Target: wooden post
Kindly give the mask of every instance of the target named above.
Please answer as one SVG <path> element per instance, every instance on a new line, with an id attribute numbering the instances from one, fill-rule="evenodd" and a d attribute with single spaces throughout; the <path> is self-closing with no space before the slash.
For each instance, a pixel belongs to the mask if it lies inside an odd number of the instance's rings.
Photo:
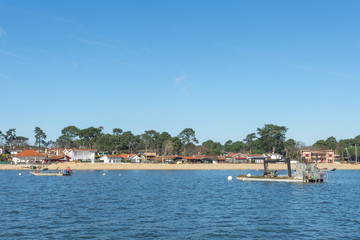
<path id="1" fill-rule="evenodd" d="M 289 157 L 287 160 L 288 173 L 288 177 L 291 177 L 291 161 Z"/>
<path id="2" fill-rule="evenodd" d="M 268 163 L 266 159 L 264 159 L 264 174 L 262 175 L 267 175 L 268 173 Z"/>

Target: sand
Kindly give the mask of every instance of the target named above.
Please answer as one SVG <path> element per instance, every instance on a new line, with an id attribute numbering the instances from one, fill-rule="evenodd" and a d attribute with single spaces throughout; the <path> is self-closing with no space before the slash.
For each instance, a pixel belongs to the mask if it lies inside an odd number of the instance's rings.
<path id="1" fill-rule="evenodd" d="M 256 169 L 263 170 L 263 164 L 150 164 L 146 163 L 138 164 L 131 163 L 115 164 L 93 163 L 95 164 L 87 163 L 59 163 L 43 166 L 51 170 L 55 170 L 57 169 L 62 170 L 69 166 L 73 170 L 258 170 Z M 360 165 L 348 164 L 317 164 L 320 169 L 329 169 L 335 168 L 338 170 L 360 170 Z M 29 170 L 29 166 L 20 165 L 0 164 L 0 170 Z M 287 170 L 287 165 L 285 164 L 269 164 L 269 169 Z M 295 165 L 293 164 L 291 169 L 295 170 Z"/>

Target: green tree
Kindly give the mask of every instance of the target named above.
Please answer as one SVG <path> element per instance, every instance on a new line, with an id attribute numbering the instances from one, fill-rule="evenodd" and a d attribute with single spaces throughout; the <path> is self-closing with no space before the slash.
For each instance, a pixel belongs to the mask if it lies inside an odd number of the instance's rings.
<path id="1" fill-rule="evenodd" d="M 118 142 L 119 138 L 120 137 L 109 134 L 103 134 L 98 138 L 96 143 L 97 145 L 97 149 L 100 151 L 102 151 L 110 153 L 115 150 L 118 146 L 119 144 Z"/>
<path id="2" fill-rule="evenodd" d="M 150 148 L 153 150 L 155 149 L 155 143 L 157 136 L 158 138 L 159 133 L 157 131 L 153 130 L 148 130 L 144 132 L 145 133 L 141 135 L 140 138 L 143 142 L 145 146 L 146 150 L 147 151 L 149 147 Z"/>
<path id="3" fill-rule="evenodd" d="M 74 145 L 74 141 L 75 141 L 77 136 L 78 136 L 80 130 L 77 127 L 73 126 L 68 126 L 61 130 L 62 135 L 58 138 L 57 142 L 65 147 L 72 148 Z"/>
<path id="4" fill-rule="evenodd" d="M 120 136 L 122 134 L 123 130 L 119 128 L 114 128 L 113 130 L 113 134 L 116 136 Z"/>
<path id="5" fill-rule="evenodd" d="M 46 141 L 45 141 L 47 137 L 44 131 L 38 127 L 35 127 L 34 131 L 35 135 L 35 144 L 39 146 L 39 151 L 41 147 L 41 145 L 46 145 Z"/>
<path id="6" fill-rule="evenodd" d="M 198 143 L 198 141 L 195 135 L 195 131 L 191 128 L 185 128 L 178 136 L 178 137 L 181 141 L 184 146 L 183 151 L 186 156 L 188 152 L 191 152 L 187 150 L 194 149 L 194 148 L 195 147 L 190 145 L 193 144 Z"/>
<path id="7" fill-rule="evenodd" d="M 284 142 L 285 158 L 295 158 L 297 154 L 296 143 L 297 142 L 293 139 L 288 139 L 288 140 Z"/>
<path id="8" fill-rule="evenodd" d="M 172 138 L 170 134 L 169 133 L 164 131 L 160 134 L 156 136 L 154 144 L 155 144 L 155 147 L 158 153 L 158 154 L 162 156 L 164 153 L 164 143 Z"/>
<path id="9" fill-rule="evenodd" d="M 258 128 L 257 131 L 258 137 L 259 149 L 265 151 L 265 152 L 282 153 L 284 149 L 284 142 L 286 133 L 288 129 L 284 126 L 279 126 L 271 124 L 264 124 L 266 125 L 262 128 Z"/>
<path id="10" fill-rule="evenodd" d="M 136 146 L 139 142 L 140 141 L 139 137 L 134 135 L 131 131 L 126 131 L 121 135 L 121 139 L 122 143 L 126 145 L 128 148 L 128 153 L 131 154 Z"/>
<path id="11" fill-rule="evenodd" d="M 173 153 L 179 155 L 181 152 L 184 146 L 183 145 L 181 141 L 178 137 L 174 137 L 171 139 L 173 143 Z"/>
<path id="12" fill-rule="evenodd" d="M 81 141 L 82 145 L 86 146 L 84 147 L 90 147 L 88 148 L 93 149 L 97 139 L 98 138 L 102 135 L 102 128 L 88 127 L 90 128 L 83 129 L 78 131 L 78 135 Z"/>
<path id="13" fill-rule="evenodd" d="M 21 147 L 28 146 L 28 142 L 27 142 L 29 139 L 25 137 L 21 136 L 17 136 L 15 140 L 13 142 L 14 146 Z"/>
<path id="14" fill-rule="evenodd" d="M 3 136 L 5 140 L 7 145 L 11 148 L 12 148 L 17 137 L 16 134 L 16 130 L 14 127 L 13 129 L 9 129 L 9 130 L 5 132 L 7 133 L 3 135 Z"/>
<path id="15" fill-rule="evenodd" d="M 257 138 L 255 133 L 251 133 L 246 136 L 246 137 L 243 141 L 245 142 L 247 150 L 251 153 L 253 148 L 255 147 L 256 143 L 256 138 Z"/>
<path id="16" fill-rule="evenodd" d="M 195 131 L 191 128 L 185 128 L 178 136 L 178 138 L 181 140 L 183 144 L 187 145 L 191 143 L 198 143 L 198 141 L 195 135 Z"/>
<path id="17" fill-rule="evenodd" d="M 243 142 L 241 141 L 237 141 L 233 143 L 227 147 L 226 146 L 226 151 L 232 152 L 235 153 L 239 152 L 246 149 L 246 144 Z"/>

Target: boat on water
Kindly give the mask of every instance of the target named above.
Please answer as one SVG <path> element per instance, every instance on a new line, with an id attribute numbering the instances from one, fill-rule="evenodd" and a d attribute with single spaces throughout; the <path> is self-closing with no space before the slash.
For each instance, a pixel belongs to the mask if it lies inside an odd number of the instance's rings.
<path id="1" fill-rule="evenodd" d="M 236 176 L 236 179 L 243 181 L 248 181 L 283 182 L 289 182 L 308 183 L 325 182 L 327 179 L 327 172 L 322 172 L 318 169 L 316 164 L 300 163 L 296 164 L 296 170 L 293 174 L 291 171 L 290 160 L 288 162 L 288 175 L 279 175 L 277 170 L 273 171 L 268 169 L 268 163 L 265 159 L 264 164 L 264 175 L 257 175 L 253 176 L 250 174 L 246 175 L 242 175 Z"/>
<path id="2" fill-rule="evenodd" d="M 55 171 L 41 171 L 37 170 L 33 171 L 30 171 L 30 175 L 31 174 L 35 176 L 71 176 L 72 174 L 72 170 L 70 170 L 70 168 L 65 169 L 67 170 Z"/>

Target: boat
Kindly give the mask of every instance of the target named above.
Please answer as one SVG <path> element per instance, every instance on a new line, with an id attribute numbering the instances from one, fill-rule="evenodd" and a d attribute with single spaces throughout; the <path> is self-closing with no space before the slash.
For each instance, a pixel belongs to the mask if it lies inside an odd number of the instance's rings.
<path id="1" fill-rule="evenodd" d="M 31 174 L 35 176 L 71 176 L 72 172 L 71 170 L 69 171 L 70 170 L 56 171 L 40 171 L 36 170 L 34 171 L 30 171 L 30 175 Z"/>
<path id="2" fill-rule="evenodd" d="M 330 171 L 336 171 L 338 169 L 335 167 L 329 170 Z"/>
<path id="3" fill-rule="evenodd" d="M 318 169 L 316 164 L 300 163 L 296 164 L 296 170 L 293 174 L 288 163 L 288 175 L 279 175 L 277 170 L 273 171 L 271 170 L 267 171 L 267 166 L 264 162 L 265 170 L 263 175 L 257 175 L 253 176 L 250 174 L 246 175 L 242 175 L 236 176 L 236 179 L 242 181 L 252 181 L 275 182 L 291 182 L 306 183 L 325 182 L 327 179 L 327 172 L 322 172 Z"/>

